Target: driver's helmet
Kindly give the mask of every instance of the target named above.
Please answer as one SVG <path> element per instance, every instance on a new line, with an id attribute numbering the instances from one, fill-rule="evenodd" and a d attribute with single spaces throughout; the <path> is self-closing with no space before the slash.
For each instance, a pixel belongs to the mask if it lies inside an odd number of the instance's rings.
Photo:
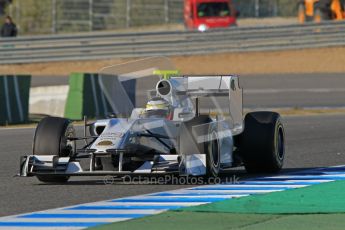
<path id="1" fill-rule="evenodd" d="M 168 101 L 160 97 L 152 97 L 154 98 L 150 99 L 146 105 L 145 112 L 145 116 L 148 117 L 158 117 L 156 118 L 168 117 L 170 113 L 170 105 Z"/>

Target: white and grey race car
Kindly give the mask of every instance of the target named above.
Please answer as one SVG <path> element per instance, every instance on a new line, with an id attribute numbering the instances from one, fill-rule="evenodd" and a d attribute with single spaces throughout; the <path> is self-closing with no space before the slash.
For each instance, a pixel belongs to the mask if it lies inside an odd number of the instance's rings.
<path id="1" fill-rule="evenodd" d="M 154 176 L 166 174 L 215 177 L 229 168 L 244 165 L 248 172 L 277 172 L 282 168 L 285 154 L 284 143 L 284 128 L 279 114 L 274 112 L 254 112 L 246 114 L 243 119 L 242 104 L 242 90 L 239 85 L 239 77 L 230 75 L 202 76 L 179 75 L 174 71 L 156 71 L 167 67 L 154 58 L 142 61 L 109 67 L 100 71 L 99 82 L 105 97 L 112 106 L 113 117 L 84 124 L 84 135 L 76 137 L 73 124 L 69 119 L 54 117 L 47 117 L 41 120 L 36 129 L 34 137 L 32 154 L 21 157 L 20 176 L 36 176 L 41 182 L 65 182 L 72 176 L 96 176 L 111 175 L 115 177 L 142 175 Z M 78 148 L 77 142 L 85 144 Z M 86 165 L 81 164 L 80 161 L 87 161 Z"/>

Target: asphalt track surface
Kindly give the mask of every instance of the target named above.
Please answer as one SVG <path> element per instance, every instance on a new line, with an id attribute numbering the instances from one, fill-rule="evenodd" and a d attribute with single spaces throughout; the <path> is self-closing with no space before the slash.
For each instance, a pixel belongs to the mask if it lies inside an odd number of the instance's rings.
<path id="1" fill-rule="evenodd" d="M 317 74 L 273 74 L 251 75 L 246 75 L 240 76 L 240 83 L 244 91 L 244 104 L 246 108 L 277 108 L 286 107 L 290 108 L 321 107 L 345 107 L 345 74 L 331 73 L 321 73 Z M 68 77 L 64 76 L 50 77 L 34 77 L 32 79 L 32 87 L 55 85 L 68 85 Z"/>
<path id="2" fill-rule="evenodd" d="M 345 74 L 339 74 L 325 73 L 323 74 L 286 74 L 264 75 L 246 75 L 240 78 L 240 83 L 244 89 L 244 105 L 248 108 L 262 108 L 291 107 L 295 108 L 310 107 L 345 107 Z"/>
<path id="3" fill-rule="evenodd" d="M 0 216 L 4 216 L 66 206 L 83 203 L 136 195 L 187 187 L 187 185 L 145 185 L 129 184 L 104 185 L 101 178 L 74 178 L 66 185 L 48 185 L 42 184 L 35 178 L 19 178 L 13 177 L 17 172 L 19 164 L 19 157 L 24 154 L 29 154 L 31 150 L 31 143 L 34 129 L 30 128 L 26 129 L 0 129 L 1 148 L 0 153 L 1 158 L 0 165 L 0 180 L 1 184 L 0 195 Z M 287 144 L 286 148 L 287 154 L 285 168 L 284 170 L 288 171 L 321 166 L 329 166 L 345 164 L 345 115 L 322 115 L 320 116 L 300 117 L 296 116 L 283 118 L 286 129 L 286 134 Z M 231 172 L 241 178 L 248 176 L 241 169 L 236 169 Z"/>

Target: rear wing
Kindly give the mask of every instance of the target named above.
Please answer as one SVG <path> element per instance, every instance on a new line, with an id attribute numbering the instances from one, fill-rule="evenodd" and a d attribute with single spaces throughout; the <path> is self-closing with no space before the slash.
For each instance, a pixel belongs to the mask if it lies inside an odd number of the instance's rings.
<path id="1" fill-rule="evenodd" d="M 197 113 L 208 113 L 225 118 L 228 122 L 234 135 L 240 134 L 243 130 L 244 127 L 243 122 L 243 91 L 240 85 L 238 76 L 228 75 L 217 75 L 215 76 L 210 75 L 206 76 L 183 76 L 184 80 L 183 80 L 186 91 L 186 93 L 191 97 L 197 98 L 196 105 Z"/>

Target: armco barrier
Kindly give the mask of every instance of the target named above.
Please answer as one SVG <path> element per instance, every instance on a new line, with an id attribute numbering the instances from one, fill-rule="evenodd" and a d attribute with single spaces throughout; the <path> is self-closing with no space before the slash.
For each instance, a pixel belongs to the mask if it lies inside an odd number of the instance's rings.
<path id="1" fill-rule="evenodd" d="M 28 121 L 29 94 L 31 82 L 31 76 L 23 76 L 4 75 L 0 77 L 0 125 L 15 124 L 24 123 Z"/>
<path id="2" fill-rule="evenodd" d="M 194 55 L 214 53 L 281 50 L 307 48 L 312 48 L 341 46 L 345 46 L 345 21 L 326 21 L 321 23 L 312 23 L 272 26 L 248 27 L 235 27 L 224 29 L 211 30 L 203 33 L 196 31 L 162 31 L 140 32 L 123 33 L 115 32 L 96 32 L 80 34 L 64 35 L 24 36 L 13 38 L 2 38 L 0 49 L 0 64 L 28 63 L 37 62 L 79 60 L 94 60 L 116 58 L 132 58 L 156 56 L 189 55 Z"/>
<path id="3" fill-rule="evenodd" d="M 74 73 L 70 75 L 69 84 L 69 88 L 65 110 L 65 117 L 74 120 L 81 120 L 85 116 L 93 118 L 103 118 L 112 113 L 122 114 L 130 112 L 132 108 L 124 104 L 130 104 L 135 105 L 135 80 L 121 82 L 113 76 L 108 76 L 113 78 L 111 82 L 112 88 L 114 94 L 110 95 L 105 93 L 99 83 L 99 74 L 83 73 Z M 118 108 L 113 108 L 115 104 Z M 120 107 L 122 103 L 124 107 Z"/>

